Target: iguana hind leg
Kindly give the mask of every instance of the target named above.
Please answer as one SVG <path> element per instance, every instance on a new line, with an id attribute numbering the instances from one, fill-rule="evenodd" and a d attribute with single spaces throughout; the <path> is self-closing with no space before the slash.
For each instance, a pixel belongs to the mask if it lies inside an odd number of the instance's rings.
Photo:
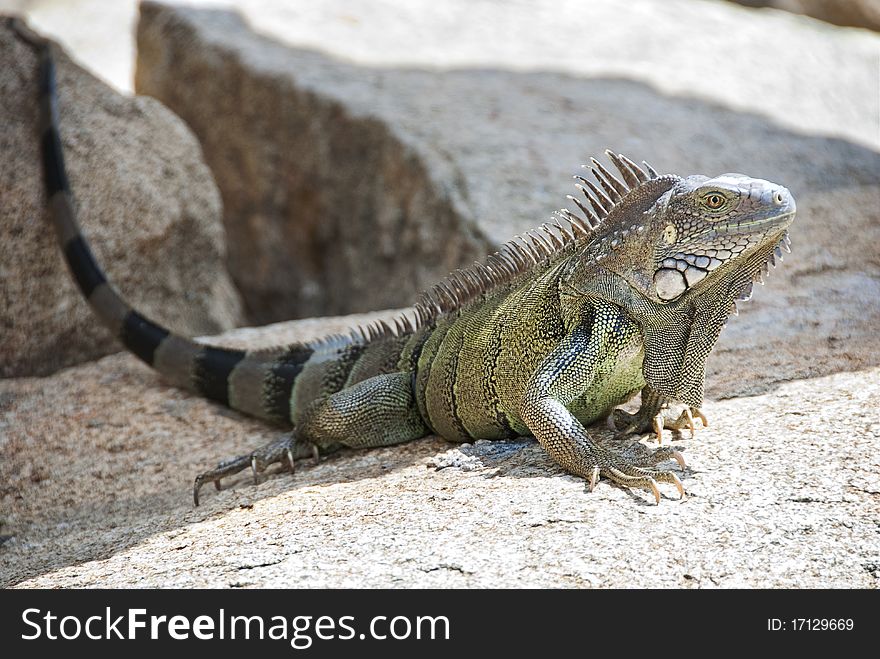
<path id="1" fill-rule="evenodd" d="M 199 506 L 199 491 L 204 484 L 213 482 L 217 490 L 221 489 L 220 483 L 221 479 L 234 475 L 250 467 L 252 471 L 255 484 L 259 483 L 261 473 L 274 463 L 281 463 L 293 474 L 296 460 L 311 455 L 317 460 L 319 455 L 317 446 L 299 440 L 294 432 L 290 432 L 246 454 L 220 462 L 216 468 L 202 473 L 196 477 L 193 488 L 193 495 L 194 505 Z"/>
<path id="2" fill-rule="evenodd" d="M 608 425 L 613 430 L 617 430 L 620 436 L 653 432 L 657 438 L 658 444 L 662 444 L 663 436 L 663 429 L 678 430 L 689 428 L 692 439 L 695 431 L 695 417 L 701 420 L 703 427 L 708 426 L 708 420 L 699 408 L 678 404 L 654 392 L 648 384 L 641 391 L 641 404 L 639 410 L 633 414 L 618 408 L 608 417 Z"/>
<path id="3" fill-rule="evenodd" d="M 294 432 L 267 444 L 252 452 L 223 462 L 216 468 L 199 475 L 194 483 L 194 503 L 199 505 L 198 491 L 206 482 L 214 482 L 219 489 L 219 480 L 251 467 L 256 481 L 260 473 L 273 463 L 280 463 L 293 470 L 294 461 L 311 451 L 317 459 L 319 452 L 328 452 L 343 446 L 354 448 L 386 446 L 413 440 L 425 435 L 429 432 L 420 416 L 413 396 L 411 374 L 400 372 L 378 375 L 364 380 L 315 402 L 299 415 Z"/>

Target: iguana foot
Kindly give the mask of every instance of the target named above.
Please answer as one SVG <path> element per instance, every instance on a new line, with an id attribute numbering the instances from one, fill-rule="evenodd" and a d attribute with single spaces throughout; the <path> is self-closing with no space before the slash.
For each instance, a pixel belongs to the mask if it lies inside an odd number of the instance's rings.
<path id="1" fill-rule="evenodd" d="M 656 436 L 658 444 L 663 444 L 663 429 L 678 430 L 689 428 L 691 439 L 695 433 L 695 417 L 701 421 L 704 427 L 708 427 L 708 420 L 699 408 L 676 405 L 665 405 L 657 411 L 643 407 L 633 414 L 619 408 L 614 410 L 608 418 L 608 424 L 611 429 L 618 431 L 618 439 L 630 434 L 639 434 L 651 432 Z M 680 413 L 676 416 L 675 412 L 680 409 Z"/>
<path id="2" fill-rule="evenodd" d="M 671 471 L 653 468 L 655 465 L 666 460 L 675 459 L 683 471 L 686 467 L 683 455 L 669 446 L 658 449 L 648 454 L 632 460 L 626 457 L 608 452 L 603 452 L 600 460 L 601 464 L 593 467 L 589 476 L 590 490 L 593 490 L 601 475 L 618 484 L 627 487 L 645 489 L 652 493 L 658 505 L 660 501 L 660 492 L 657 483 L 672 483 L 678 491 L 681 499 L 685 497 L 685 490 L 678 476 Z"/>
<path id="3" fill-rule="evenodd" d="M 301 457 L 306 443 L 298 439 L 291 433 L 270 442 L 249 453 L 227 460 L 220 462 L 216 468 L 202 473 L 196 477 L 193 488 L 193 498 L 195 507 L 199 505 L 199 490 L 205 483 L 213 482 L 217 490 L 221 489 L 220 479 L 236 474 L 250 466 L 255 484 L 260 483 L 260 474 L 266 470 L 271 464 L 280 463 L 287 467 L 291 474 L 295 470 L 295 458 L 298 453 Z M 320 456 L 318 448 L 315 444 L 307 443 L 311 448 L 312 457 L 317 461 Z"/>

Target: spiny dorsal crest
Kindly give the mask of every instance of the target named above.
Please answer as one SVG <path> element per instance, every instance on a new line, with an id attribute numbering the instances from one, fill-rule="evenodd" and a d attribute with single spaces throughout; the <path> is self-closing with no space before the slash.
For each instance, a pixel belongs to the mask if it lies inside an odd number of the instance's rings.
<path id="1" fill-rule="evenodd" d="M 589 240 L 613 210 L 621 206 L 631 192 L 646 182 L 659 178 L 658 173 L 645 161 L 642 168 L 625 156 L 606 150 L 606 155 L 618 170 L 623 180 L 619 179 L 593 157 L 589 168 L 599 185 L 581 176 L 574 176 L 579 182 L 576 186 L 582 193 L 587 203 L 572 195 L 567 196 L 580 210 L 581 215 L 566 208 L 556 211 L 555 223 L 548 223 L 515 237 L 481 262 L 453 272 L 434 286 L 422 293 L 419 300 L 410 311 L 402 313 L 390 324 L 380 320 L 355 328 L 351 334 L 351 339 L 357 341 L 369 341 L 388 336 L 396 337 L 416 330 L 444 315 L 463 309 L 473 301 L 543 266 L 575 245 L 580 245 Z"/>

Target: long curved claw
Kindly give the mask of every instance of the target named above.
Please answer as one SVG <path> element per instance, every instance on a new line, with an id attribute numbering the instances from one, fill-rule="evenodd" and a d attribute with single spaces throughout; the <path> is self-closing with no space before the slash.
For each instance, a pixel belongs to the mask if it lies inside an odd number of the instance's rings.
<path id="1" fill-rule="evenodd" d="M 271 465 L 275 463 L 285 463 L 290 472 L 293 473 L 295 464 L 294 459 L 294 448 L 297 442 L 296 438 L 291 435 L 286 435 L 280 439 L 274 440 L 247 454 L 219 463 L 217 467 L 199 474 L 194 481 L 193 490 L 193 500 L 195 507 L 200 504 L 199 492 L 204 483 L 213 482 L 217 490 L 221 490 L 221 479 L 236 474 L 250 467 L 255 486 L 261 482 L 261 474 Z M 313 454 L 317 454 L 317 447 L 312 445 Z"/>
<path id="2" fill-rule="evenodd" d="M 670 479 L 677 489 L 680 495 L 679 499 L 685 499 L 686 495 L 683 485 L 678 477 L 674 473 L 670 473 Z"/>
<path id="3" fill-rule="evenodd" d="M 663 436 L 664 420 L 664 416 L 662 411 L 653 417 L 652 423 L 654 431 L 655 432 L 658 444 L 662 445 Z"/>
<path id="4" fill-rule="evenodd" d="M 600 476 L 600 469 L 598 465 L 593 467 L 589 483 L 590 492 L 592 492 L 599 480 Z"/>
<path id="5" fill-rule="evenodd" d="M 251 463 L 251 454 L 243 456 L 240 456 L 236 458 L 219 463 L 217 467 L 202 473 L 197 476 L 194 482 L 193 491 L 193 499 L 195 507 L 199 505 L 199 492 L 204 483 L 213 482 L 216 490 L 221 490 L 221 479 L 235 474 L 247 468 Z"/>
<path id="6" fill-rule="evenodd" d="M 676 461 L 682 470 L 685 470 L 687 467 L 685 460 L 682 454 L 679 451 L 675 450 L 672 452 L 672 456 Z"/>
<path id="7" fill-rule="evenodd" d="M 691 439 L 693 439 L 695 435 L 695 429 L 694 418 L 690 408 L 686 407 L 682 413 L 685 417 L 685 421 L 686 425 L 690 432 Z"/>
<path id="8" fill-rule="evenodd" d="M 678 491 L 680 500 L 686 498 L 686 493 L 683 485 L 675 473 L 667 471 L 659 472 L 655 475 L 656 480 L 661 482 L 673 484 Z"/>
<path id="9" fill-rule="evenodd" d="M 661 500 L 659 489 L 656 482 L 653 478 L 649 478 L 649 486 L 654 496 L 656 505 L 660 505 L 660 498 Z"/>
<path id="10" fill-rule="evenodd" d="M 699 408 L 691 408 L 691 411 L 700 419 L 703 426 L 708 428 L 709 423 L 707 418 Z"/>
<path id="11" fill-rule="evenodd" d="M 665 482 L 669 481 L 669 472 L 646 469 L 630 465 L 622 466 L 620 467 L 611 466 L 604 469 L 610 480 L 627 487 L 644 489 L 650 491 L 653 495 L 655 499 L 655 503 L 659 505 L 661 497 L 658 485 L 655 477 L 660 479 Z"/>

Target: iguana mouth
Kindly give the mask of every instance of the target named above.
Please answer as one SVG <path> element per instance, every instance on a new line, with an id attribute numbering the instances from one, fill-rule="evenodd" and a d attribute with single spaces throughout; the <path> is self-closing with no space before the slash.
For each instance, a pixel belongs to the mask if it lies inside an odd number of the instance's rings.
<path id="1" fill-rule="evenodd" d="M 742 233 L 754 233 L 755 229 L 772 228 L 787 229 L 793 220 L 796 213 L 795 208 L 782 214 L 778 214 L 768 217 L 741 222 L 731 223 L 714 228 L 719 233 L 730 234 L 734 235 Z"/>

